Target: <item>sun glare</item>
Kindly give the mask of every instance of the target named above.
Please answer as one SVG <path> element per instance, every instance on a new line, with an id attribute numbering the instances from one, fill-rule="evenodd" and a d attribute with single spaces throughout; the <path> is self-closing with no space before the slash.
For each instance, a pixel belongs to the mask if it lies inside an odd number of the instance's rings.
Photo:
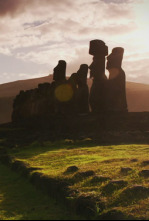
<path id="1" fill-rule="evenodd" d="M 67 84 L 61 84 L 63 85 L 59 85 L 56 89 L 55 92 L 55 96 L 58 101 L 63 102 L 67 102 L 71 100 L 73 96 L 73 91 L 71 85 Z"/>
<path id="2" fill-rule="evenodd" d="M 136 44 L 136 46 L 140 46 L 143 48 L 138 48 L 142 51 L 145 52 L 149 52 L 149 42 L 148 44 L 149 36 L 149 5 L 149 1 L 147 0 L 142 0 L 142 1 L 138 3 L 140 4 L 136 4 L 135 9 L 136 19 L 137 27 L 138 27 L 136 32 L 135 33 L 134 40 Z"/>

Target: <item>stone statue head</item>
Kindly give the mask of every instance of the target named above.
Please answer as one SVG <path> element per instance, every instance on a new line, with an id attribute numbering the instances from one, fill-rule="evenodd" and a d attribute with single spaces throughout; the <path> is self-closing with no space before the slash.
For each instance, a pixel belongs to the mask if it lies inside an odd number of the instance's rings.
<path id="1" fill-rule="evenodd" d="M 101 56 L 101 57 L 99 56 L 97 57 L 93 57 L 93 61 L 89 67 L 90 71 L 90 78 L 99 78 L 104 76 L 105 74 L 105 57 Z"/>
<path id="2" fill-rule="evenodd" d="M 90 72 L 90 78 L 99 79 L 105 78 L 105 58 L 108 54 L 108 48 L 105 43 L 101 40 L 95 39 L 97 40 L 94 40 L 90 41 L 89 55 L 90 54 L 94 56 L 93 59 L 93 61 L 91 65 L 89 66 Z"/>
<path id="3" fill-rule="evenodd" d="M 78 71 L 77 72 L 80 77 L 82 76 L 83 78 L 87 78 L 88 70 L 88 65 L 86 64 L 81 64 L 81 65 Z"/>
<path id="4" fill-rule="evenodd" d="M 78 82 L 82 83 L 86 83 L 87 79 L 88 69 L 88 65 L 86 64 L 81 64 L 81 65 L 78 71 L 77 72 L 78 78 Z"/>
<path id="5" fill-rule="evenodd" d="M 53 80 L 57 82 L 59 81 L 63 81 L 66 80 L 66 62 L 63 60 L 59 60 L 58 65 L 54 68 L 53 72 L 54 70 L 53 76 Z"/>
<path id="6" fill-rule="evenodd" d="M 107 67 L 105 67 L 109 70 L 113 68 L 117 68 L 120 69 L 122 65 L 123 56 L 124 52 L 124 48 L 120 47 L 117 47 L 113 49 L 111 54 L 107 57 Z"/>
<path id="7" fill-rule="evenodd" d="M 73 73 L 73 75 L 72 73 L 69 79 L 69 82 L 77 84 L 78 80 L 78 74 L 77 73 Z"/>
<path id="8" fill-rule="evenodd" d="M 104 57 L 108 55 L 108 48 L 105 43 L 101 40 L 96 40 L 98 39 L 90 41 L 90 43 L 89 54 L 95 56 L 104 56 Z"/>

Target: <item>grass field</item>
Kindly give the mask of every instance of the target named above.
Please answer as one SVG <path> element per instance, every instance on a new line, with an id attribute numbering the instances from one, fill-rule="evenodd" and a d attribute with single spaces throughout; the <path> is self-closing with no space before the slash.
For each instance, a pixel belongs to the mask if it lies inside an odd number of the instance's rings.
<path id="1" fill-rule="evenodd" d="M 145 177 L 139 174 L 143 170 L 149 171 L 149 145 L 125 145 L 103 146 L 99 146 L 88 139 L 81 142 L 74 142 L 71 140 L 67 140 L 55 143 L 47 142 L 39 143 L 35 142 L 28 146 L 21 149 L 17 147 L 9 152 L 14 158 L 26 162 L 32 167 L 38 167 L 40 172 L 51 177 L 70 180 L 70 188 L 77 190 L 79 195 L 91 195 L 99 198 L 106 205 L 103 213 L 113 208 L 124 212 L 129 215 L 132 215 L 138 218 L 149 219 L 149 176 Z M 75 166 L 79 169 L 77 172 L 66 172 L 68 167 Z"/>
<path id="2" fill-rule="evenodd" d="M 0 164 L 0 220 L 68 220 L 77 219 L 77 217 L 70 215 L 70 213 L 62 206 L 57 205 L 57 204 L 54 200 L 50 199 L 35 189 L 26 179 L 20 178 L 20 176 L 15 173 L 11 171 L 6 167 Z"/>

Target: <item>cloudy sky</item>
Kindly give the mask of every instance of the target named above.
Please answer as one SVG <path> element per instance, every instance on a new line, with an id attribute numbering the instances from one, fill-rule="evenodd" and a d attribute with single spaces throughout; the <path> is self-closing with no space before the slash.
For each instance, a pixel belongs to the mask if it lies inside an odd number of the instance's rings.
<path id="1" fill-rule="evenodd" d="M 109 53 L 115 47 L 120 46 L 125 48 L 125 54 L 123 62 L 123 69 L 126 71 L 127 81 L 139 82 L 149 84 L 149 0 L 62 0 L 0 0 L 0 84 L 17 80 L 46 76 L 53 73 L 53 69 L 57 64 L 58 60 L 62 59 L 67 61 L 67 75 L 77 71 L 81 63 L 91 64 L 92 58 L 88 53 L 89 47 L 89 40 L 98 39 L 104 40 L 109 47 Z"/>

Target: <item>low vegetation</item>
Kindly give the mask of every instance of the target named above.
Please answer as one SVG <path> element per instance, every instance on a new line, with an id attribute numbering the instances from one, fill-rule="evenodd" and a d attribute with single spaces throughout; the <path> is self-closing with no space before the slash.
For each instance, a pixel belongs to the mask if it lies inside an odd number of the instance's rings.
<path id="1" fill-rule="evenodd" d="M 23 148 L 17 147 L 10 150 L 9 154 L 18 160 L 28 163 L 32 167 L 37 168 L 37 171 L 54 178 L 66 180 L 70 183 L 69 188 L 76 191 L 73 197 L 92 197 L 97 199 L 97 208 L 96 208 L 101 217 L 107 214 L 112 210 L 121 213 L 121 212 L 133 217 L 141 219 L 149 219 L 149 158 L 148 160 L 149 152 L 149 145 L 123 145 L 99 146 L 90 139 L 86 139 L 82 141 L 65 140 L 61 142 L 35 142 Z"/>

